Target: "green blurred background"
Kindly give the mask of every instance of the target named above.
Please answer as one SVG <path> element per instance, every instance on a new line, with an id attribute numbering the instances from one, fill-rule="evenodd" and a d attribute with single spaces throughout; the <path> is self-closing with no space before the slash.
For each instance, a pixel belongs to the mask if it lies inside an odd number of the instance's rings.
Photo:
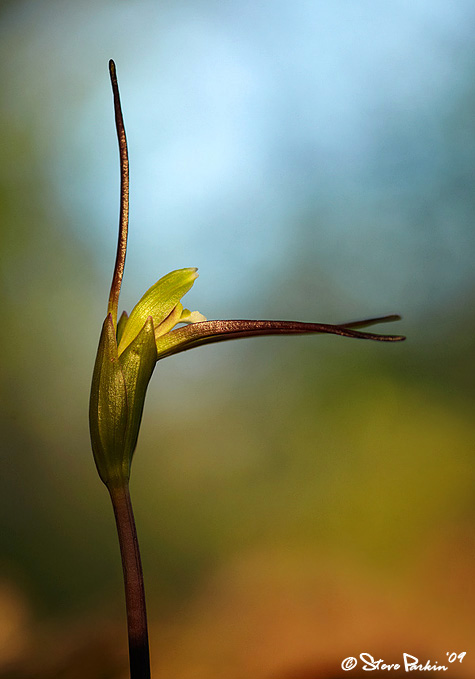
<path id="1" fill-rule="evenodd" d="M 148 591 L 154 675 L 179 679 L 308 679 L 340 676 L 342 659 L 365 651 L 394 663 L 406 652 L 443 664 L 449 652 L 468 652 L 464 662 L 443 676 L 475 676 L 474 340 L 475 254 L 475 9 L 470 0 L 366 1 L 324 0 L 31 1 L 0 2 L 0 145 L 1 275 L 0 678 L 22 679 L 54 677 L 120 679 L 128 675 L 119 554 L 108 496 L 97 477 L 89 447 L 87 409 L 90 379 L 115 256 L 119 170 L 107 61 L 117 61 L 131 159 L 131 230 L 121 307 L 128 309 L 157 278 L 175 268 L 198 265 L 201 275 L 185 302 L 210 318 L 276 318 L 338 322 L 400 312 L 404 322 L 381 330 L 407 334 L 409 341 L 394 346 L 327 336 L 257 339 L 203 348 L 159 363 L 150 390 L 131 481 Z"/>

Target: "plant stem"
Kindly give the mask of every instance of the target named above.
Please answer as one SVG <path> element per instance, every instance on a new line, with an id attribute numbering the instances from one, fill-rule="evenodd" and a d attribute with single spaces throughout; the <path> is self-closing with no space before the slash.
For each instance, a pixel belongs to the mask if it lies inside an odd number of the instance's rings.
<path id="1" fill-rule="evenodd" d="M 124 482 L 123 485 L 108 487 L 114 511 L 119 541 L 123 569 L 127 616 L 130 668 L 130 679 L 150 679 L 150 663 L 148 634 L 143 573 L 133 511 L 130 496 L 128 482 Z"/>

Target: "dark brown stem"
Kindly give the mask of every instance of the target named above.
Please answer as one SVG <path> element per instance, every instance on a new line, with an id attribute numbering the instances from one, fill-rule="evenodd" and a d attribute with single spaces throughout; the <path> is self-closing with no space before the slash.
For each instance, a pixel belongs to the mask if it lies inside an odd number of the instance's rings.
<path id="1" fill-rule="evenodd" d="M 143 575 L 139 548 L 128 483 L 120 486 L 108 487 L 114 511 L 120 547 L 123 570 L 127 615 L 130 667 L 130 679 L 150 679 L 150 663 L 147 621 Z"/>
<path id="2" fill-rule="evenodd" d="M 114 100 L 115 118 L 119 148 L 121 176 L 120 198 L 119 234 L 116 258 L 108 305 L 108 313 L 111 313 L 114 326 L 116 328 L 118 309 L 118 303 L 121 285 L 125 264 L 127 244 L 129 211 L 129 167 L 127 143 L 124 123 L 122 113 L 115 64 L 111 59 L 109 63 L 109 68 Z"/>

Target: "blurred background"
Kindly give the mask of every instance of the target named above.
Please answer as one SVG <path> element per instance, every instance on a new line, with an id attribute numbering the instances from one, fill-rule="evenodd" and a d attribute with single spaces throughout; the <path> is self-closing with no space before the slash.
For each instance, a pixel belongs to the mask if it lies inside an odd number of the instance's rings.
<path id="1" fill-rule="evenodd" d="M 475 677 L 474 331 L 475 254 L 475 8 L 470 0 L 323 1 L 319 0 L 30 1 L 0 1 L 0 147 L 1 274 L 0 677 L 4 679 L 63 678 L 122 679 L 128 676 L 125 620 L 119 555 L 109 498 L 96 473 L 90 450 L 87 417 L 90 380 L 114 263 L 118 217 L 119 164 L 107 63 L 113 57 L 117 63 L 131 162 L 131 225 L 121 307 L 129 310 L 150 285 L 173 268 L 199 266 L 200 277 L 184 303 L 211 318 L 276 318 L 336 323 L 389 313 L 402 313 L 403 321 L 380 331 L 407 334 L 406 343 L 390 345 L 326 336 L 255 339 L 203 348 L 159 362 L 150 388 L 132 476 L 132 490 L 146 576 L 154 676 L 181 679 L 329 679 L 342 675 L 341 660 L 364 652 L 399 663 L 404 652 L 444 665 L 450 652 L 468 652 L 444 677 Z"/>

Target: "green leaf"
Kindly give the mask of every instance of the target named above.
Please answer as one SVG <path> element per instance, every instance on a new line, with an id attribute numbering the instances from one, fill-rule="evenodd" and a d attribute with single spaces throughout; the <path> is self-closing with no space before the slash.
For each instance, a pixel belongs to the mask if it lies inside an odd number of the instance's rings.
<path id="1" fill-rule="evenodd" d="M 119 357 L 119 361 L 125 381 L 127 396 L 128 418 L 123 445 L 124 464 L 130 473 L 130 465 L 137 441 L 143 410 L 147 387 L 157 360 L 153 320 L 149 317 L 138 335 Z"/>
<path id="2" fill-rule="evenodd" d="M 153 318 L 153 323 L 156 328 L 169 316 L 181 299 L 191 288 L 198 275 L 196 268 L 186 268 L 171 272 L 163 277 L 146 292 L 131 312 L 123 330 L 118 351 L 120 356 L 125 349 L 139 334 L 149 316 Z"/>
<path id="3" fill-rule="evenodd" d="M 105 319 L 102 330 L 94 369 L 91 390 L 89 415 L 91 440 L 94 457 L 99 474 L 104 483 L 119 482 L 128 478 L 128 469 L 123 467 L 123 444 L 127 423 L 127 401 L 125 380 L 119 362 L 116 339 L 111 313 Z"/>

